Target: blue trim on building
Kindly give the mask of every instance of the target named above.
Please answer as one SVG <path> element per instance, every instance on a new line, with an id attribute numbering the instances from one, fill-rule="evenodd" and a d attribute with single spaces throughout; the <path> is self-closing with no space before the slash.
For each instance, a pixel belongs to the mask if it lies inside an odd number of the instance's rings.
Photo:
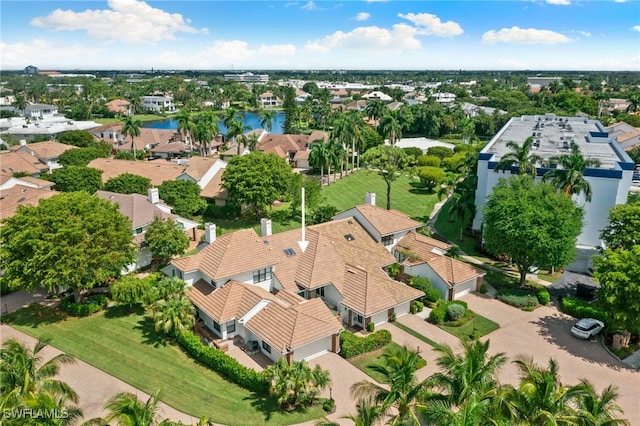
<path id="1" fill-rule="evenodd" d="M 593 138 L 609 138 L 609 134 L 606 132 L 589 132 L 589 136 Z"/>
<path id="2" fill-rule="evenodd" d="M 622 170 L 602 169 L 588 169 L 583 172 L 583 176 L 609 178 L 622 179 Z"/>
<path id="3" fill-rule="evenodd" d="M 483 152 L 479 153 L 479 160 L 489 160 L 496 154 L 492 153 L 481 153 Z"/>

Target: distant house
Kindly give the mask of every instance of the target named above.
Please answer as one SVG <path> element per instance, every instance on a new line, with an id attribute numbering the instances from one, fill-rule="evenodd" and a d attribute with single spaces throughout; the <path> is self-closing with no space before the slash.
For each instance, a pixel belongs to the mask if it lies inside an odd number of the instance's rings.
<path id="1" fill-rule="evenodd" d="M 144 96 L 141 98 L 142 102 L 142 109 L 146 111 L 159 112 L 175 112 L 176 110 L 173 100 L 172 96 L 160 96 L 155 95 L 151 96 Z"/>
<path id="2" fill-rule="evenodd" d="M 29 176 L 38 177 L 42 174 L 50 171 L 49 166 L 41 161 L 36 157 L 26 152 L 20 151 L 22 152 L 11 152 L 0 154 L 0 174 L 4 175 L 25 174 Z"/>
<path id="3" fill-rule="evenodd" d="M 157 158 L 168 159 L 168 160 L 176 158 L 189 157 L 192 153 L 192 148 L 186 143 L 179 141 L 177 142 L 170 142 L 165 144 L 157 145 L 153 147 L 148 149 L 151 155 Z"/>
<path id="4" fill-rule="evenodd" d="M 278 107 L 282 106 L 282 100 L 277 96 L 271 92 L 266 92 L 258 95 L 258 103 L 261 108 L 271 108 Z"/>
<path id="5" fill-rule="evenodd" d="M 47 165 L 48 169 L 51 170 L 63 167 L 59 162 L 59 156 L 65 152 L 72 149 L 76 149 L 77 147 L 53 141 L 47 141 L 27 144 L 24 140 L 20 145 L 10 147 L 10 150 L 14 152 L 25 152 L 37 158 L 41 162 Z"/>
<path id="6" fill-rule="evenodd" d="M 160 201 L 157 187 L 148 190 L 148 196 L 144 196 L 139 194 L 123 194 L 100 190 L 95 193 L 100 198 L 105 199 L 118 206 L 120 213 L 127 217 L 130 221 L 132 225 L 133 240 L 138 249 L 138 255 L 136 261 L 128 267 L 127 272 L 131 272 L 135 270 L 150 265 L 152 258 L 152 254 L 148 246 L 145 241 L 144 235 L 148 227 L 155 219 L 164 220 L 172 220 L 179 224 L 189 238 L 195 241 L 196 237 L 196 231 L 198 223 L 181 217 L 171 213 L 172 208 Z"/>
<path id="7" fill-rule="evenodd" d="M 157 186 L 168 180 L 175 180 L 184 173 L 185 167 L 181 165 L 164 160 L 144 161 L 123 160 L 103 158 L 98 158 L 91 161 L 87 166 L 100 170 L 102 174 L 103 183 L 114 177 L 127 173 L 138 175 L 150 179 L 153 186 Z"/>
<path id="8" fill-rule="evenodd" d="M 43 119 L 53 117 L 58 115 L 58 109 L 56 106 L 45 104 L 33 103 L 26 106 L 23 112 L 24 116 L 31 119 Z"/>
<path id="9" fill-rule="evenodd" d="M 125 137 L 122 133 L 122 123 L 112 123 L 93 128 L 90 132 L 97 138 L 113 144 L 114 151 L 130 151 L 132 148 L 132 139 L 135 140 L 136 151 L 148 150 L 150 151 L 168 144 L 182 142 L 181 134 L 175 130 L 167 129 L 146 128 L 142 127 L 139 129 L 140 135 L 133 138 L 130 136 Z M 172 158 L 169 154 L 173 149 L 167 148 L 164 152 L 163 158 Z M 176 157 L 179 150 L 174 150 Z"/>
<path id="10" fill-rule="evenodd" d="M 326 142 L 329 138 L 327 133 L 320 131 L 313 131 L 310 135 L 298 134 L 265 134 L 258 143 L 257 150 L 267 153 L 273 153 L 286 160 L 295 167 L 302 168 L 306 165 L 308 168 L 308 153 L 307 160 L 297 154 L 303 151 L 308 151 L 310 145 L 315 141 L 320 140 Z M 302 160 L 299 165 L 296 162 L 296 156 Z"/>
<path id="11" fill-rule="evenodd" d="M 105 105 L 108 111 L 116 114 L 127 115 L 132 115 L 132 105 L 129 101 L 121 99 L 114 99 L 114 100 L 107 102 Z"/>
<path id="12" fill-rule="evenodd" d="M 17 185 L 29 188 L 35 188 L 40 189 L 51 190 L 55 184 L 54 182 L 41 179 L 30 176 L 26 176 L 18 178 L 11 175 L 0 174 L 0 190 L 10 189 Z"/>
<path id="13" fill-rule="evenodd" d="M 499 114 L 506 114 L 506 111 L 497 109 L 495 108 L 480 106 L 467 102 L 463 102 L 458 105 L 464 113 L 466 117 L 471 118 L 475 117 L 483 113 L 487 115 L 492 115 L 497 112 Z"/>
<path id="14" fill-rule="evenodd" d="M 361 97 L 368 100 L 379 100 L 385 102 L 392 102 L 393 98 L 383 92 L 379 91 L 373 91 L 371 92 L 366 94 Z"/>
<path id="15" fill-rule="evenodd" d="M 225 205 L 227 198 L 226 190 L 222 189 L 222 175 L 227 165 L 225 161 L 219 159 L 208 157 L 191 157 L 186 164 L 185 171 L 176 180 L 188 180 L 197 184 L 201 189 L 201 197 L 209 199 L 218 205 Z"/>
<path id="16" fill-rule="evenodd" d="M 454 104 L 456 99 L 456 95 L 452 93 L 444 92 L 439 92 L 431 95 L 432 98 L 438 103 L 444 106 L 449 106 Z"/>
<path id="17" fill-rule="evenodd" d="M 408 275 L 428 278 L 433 286 L 439 291 L 442 298 L 448 300 L 458 299 L 471 292 L 479 291 L 482 284 L 485 272 L 463 262 L 444 255 L 451 247 L 450 245 L 415 232 L 411 231 L 402 238 L 393 248 L 393 252 L 403 268 L 403 272 Z"/>

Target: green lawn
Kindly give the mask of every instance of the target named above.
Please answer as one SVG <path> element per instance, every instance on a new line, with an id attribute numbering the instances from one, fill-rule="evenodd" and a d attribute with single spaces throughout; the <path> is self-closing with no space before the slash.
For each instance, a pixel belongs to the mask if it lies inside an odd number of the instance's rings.
<path id="1" fill-rule="evenodd" d="M 147 121 L 159 120 L 168 119 L 172 117 L 172 115 L 165 115 L 165 116 L 153 114 L 138 114 L 134 117 L 144 122 Z M 102 118 L 92 119 L 96 122 L 102 124 L 116 123 L 120 123 L 123 121 L 119 118 L 115 117 L 116 118 Z"/>
<path id="2" fill-rule="evenodd" d="M 450 217 L 449 210 L 451 203 L 451 199 L 442 206 L 435 223 L 434 226 L 438 234 L 447 240 L 457 245 L 468 255 L 478 258 L 483 261 L 490 261 L 476 249 L 476 240 L 463 232 L 462 239 L 460 239 L 460 223 L 455 217 Z"/>
<path id="3" fill-rule="evenodd" d="M 399 349 L 401 346 L 396 343 L 392 342 L 382 348 L 347 359 L 350 363 L 379 383 L 381 384 L 384 376 L 370 367 L 377 365 L 382 365 L 382 355 L 386 349 Z M 423 367 L 426 365 L 426 361 L 421 357 L 418 365 L 418 369 Z"/>
<path id="4" fill-rule="evenodd" d="M 299 423 L 322 417 L 324 413 L 321 407 L 314 407 L 305 411 L 286 413 L 279 411 L 271 400 L 267 400 L 225 380 L 216 373 L 196 363 L 184 354 L 178 346 L 164 340 L 154 331 L 152 321 L 142 314 L 142 310 L 131 314 L 121 308 L 112 308 L 90 317 L 81 319 L 66 317 L 58 311 L 37 304 L 3 317 L 4 322 L 34 337 L 48 340 L 51 345 L 80 359 L 120 379 L 149 394 L 153 394 L 158 389 L 162 389 L 161 396 L 162 401 L 186 413 L 197 417 L 206 416 L 213 422 L 231 425 L 253 425 L 268 424 L 279 425 Z"/>
<path id="5" fill-rule="evenodd" d="M 324 187 L 323 191 L 329 204 L 337 207 L 340 212 L 364 203 L 366 192 L 376 192 L 376 205 L 385 208 L 386 204 L 386 185 L 383 179 L 375 171 L 360 170 Z M 429 193 L 423 188 L 418 185 L 418 180 L 411 179 L 406 176 L 401 176 L 392 184 L 391 195 L 391 208 L 404 212 L 416 220 L 426 222 L 437 201 L 436 193 Z"/>
<path id="6" fill-rule="evenodd" d="M 475 330 L 477 337 L 482 337 L 496 330 L 500 327 L 497 323 L 474 312 L 474 318 L 469 321 L 465 324 L 461 326 L 454 327 L 443 325 L 438 325 L 438 327 L 462 340 L 468 340 Z"/>
<path id="7" fill-rule="evenodd" d="M 411 328 L 404 325 L 396 321 L 396 322 L 391 323 L 395 326 L 409 334 L 415 337 L 431 346 L 435 348 L 435 347 L 439 346 L 439 344 L 431 339 L 419 333 Z"/>

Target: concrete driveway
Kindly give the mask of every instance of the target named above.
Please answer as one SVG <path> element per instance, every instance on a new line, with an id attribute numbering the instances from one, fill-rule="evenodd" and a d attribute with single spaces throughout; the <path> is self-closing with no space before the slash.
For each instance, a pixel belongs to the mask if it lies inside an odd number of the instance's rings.
<path id="1" fill-rule="evenodd" d="M 472 310 L 500 324 L 501 328 L 488 335 L 491 353 L 503 352 L 512 360 L 521 355 L 531 356 L 537 363 L 547 366 L 550 357 L 557 361 L 562 382 L 569 385 L 576 384 L 580 378 L 587 378 L 600 393 L 609 384 L 617 385 L 619 396 L 617 402 L 625 412 L 624 417 L 628 419 L 632 425 L 640 425 L 640 371 L 630 369 L 612 356 L 601 345 L 599 339 L 587 341 L 576 338 L 570 334 L 570 329 L 575 319 L 560 312 L 555 306 L 543 306 L 532 312 L 526 312 L 507 305 L 495 299 L 485 298 L 474 293 L 463 298 Z M 517 384 L 519 379 L 517 367 L 510 362 L 501 372 L 501 380 L 508 383 Z"/>

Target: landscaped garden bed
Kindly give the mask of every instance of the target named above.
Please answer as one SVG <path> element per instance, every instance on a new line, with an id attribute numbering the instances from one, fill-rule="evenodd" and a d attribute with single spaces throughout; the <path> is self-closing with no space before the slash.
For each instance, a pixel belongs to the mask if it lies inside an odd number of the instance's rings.
<path id="1" fill-rule="evenodd" d="M 468 309 L 465 301 L 452 301 L 440 300 L 431 312 L 429 316 L 428 321 L 462 340 L 477 339 L 499 328 L 498 324 Z"/>
<path id="2" fill-rule="evenodd" d="M 376 371 L 375 366 L 383 367 L 383 358 L 382 356 L 385 351 L 399 349 L 401 346 L 394 342 L 391 342 L 381 348 L 356 356 L 348 359 L 350 363 L 379 383 L 383 383 L 383 376 L 380 372 Z M 428 363 L 421 356 L 417 366 L 418 370 L 423 367 Z"/>

